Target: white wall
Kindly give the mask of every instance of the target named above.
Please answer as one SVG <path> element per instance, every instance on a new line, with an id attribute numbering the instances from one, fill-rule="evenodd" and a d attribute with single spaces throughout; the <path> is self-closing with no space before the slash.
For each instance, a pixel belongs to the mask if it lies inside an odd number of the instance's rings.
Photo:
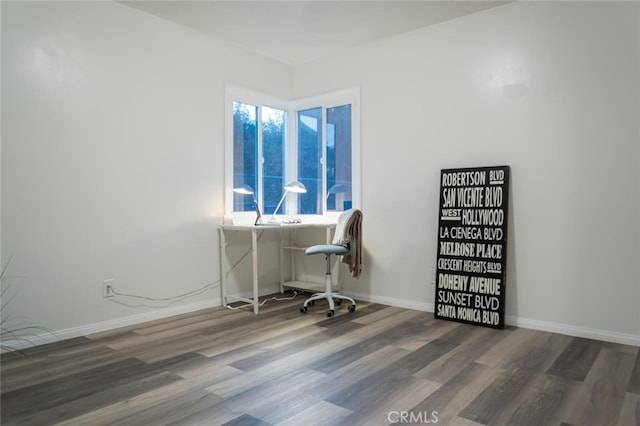
<path id="1" fill-rule="evenodd" d="M 361 86 L 364 243 L 367 252 L 364 278 L 347 285 L 355 292 L 426 306 L 434 304 L 434 287 L 429 284 L 436 256 L 439 171 L 443 168 L 474 166 L 511 165 L 512 181 L 506 312 L 512 323 L 598 336 L 600 332 L 640 343 L 640 269 L 639 145 L 640 45 L 639 3 L 518 2 L 374 43 L 328 60 L 301 66 L 294 70 L 293 97 L 300 97 L 344 87 Z"/>
<path id="2" fill-rule="evenodd" d="M 17 292 L 10 309 L 2 312 L 57 331 L 159 311 L 115 305 L 100 298 L 101 280 L 113 277 L 119 290 L 161 298 L 185 292 L 218 280 L 218 241 L 215 227 L 222 215 L 224 83 L 229 82 L 290 99 L 351 87 L 361 86 L 365 274 L 360 280 L 349 282 L 348 289 L 376 300 L 428 309 L 433 303 L 434 287 L 429 284 L 435 260 L 439 174 L 441 168 L 509 164 L 512 168 L 512 182 L 507 311 L 513 323 L 628 341 L 640 338 L 640 291 L 639 12 L 637 3 L 518 2 L 368 45 L 324 61 L 293 68 L 232 48 L 192 31 L 116 3 L 90 2 L 2 3 L 2 263 L 13 254 L 7 280 Z M 217 288 L 172 306 L 219 302 Z M 403 183 L 414 182 L 419 189 L 414 192 Z"/>
<path id="3" fill-rule="evenodd" d="M 2 265 L 13 255 L 3 286 L 12 285 L 6 296 L 16 295 L 2 314 L 13 318 L 13 326 L 33 324 L 60 331 L 138 315 L 162 315 L 161 309 L 133 308 L 106 301 L 100 293 L 103 279 L 113 279 L 117 291 L 161 298 L 182 294 L 216 282 L 219 277 L 217 226 L 223 213 L 224 83 L 232 82 L 284 97 L 289 95 L 290 76 L 285 65 L 225 45 L 198 33 L 114 2 L 2 2 Z M 220 303 L 220 290 L 216 288 L 175 303 L 170 308 Z M 145 301 L 117 298 L 133 305 Z M 168 303 L 145 302 L 162 306 Z"/>

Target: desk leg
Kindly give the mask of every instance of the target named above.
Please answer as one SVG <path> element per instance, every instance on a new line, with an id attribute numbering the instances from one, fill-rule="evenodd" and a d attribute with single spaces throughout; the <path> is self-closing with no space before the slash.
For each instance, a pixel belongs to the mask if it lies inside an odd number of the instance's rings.
<path id="1" fill-rule="evenodd" d="M 340 265 L 340 261 L 338 260 L 339 256 L 334 256 L 334 262 L 332 266 L 331 285 L 334 292 L 340 293 L 341 291 L 340 283 L 339 279 Z M 326 244 L 332 244 L 333 239 L 335 234 L 335 228 L 327 227 L 326 230 Z"/>
<path id="2" fill-rule="evenodd" d="M 254 312 L 256 314 L 258 314 L 259 307 L 258 288 L 258 260 L 257 231 L 252 229 L 252 247 L 253 279 L 253 290 Z"/>
<path id="3" fill-rule="evenodd" d="M 227 291 L 226 287 L 227 283 L 226 280 L 227 276 L 227 272 L 225 267 L 226 251 L 226 242 L 225 233 L 223 229 L 219 229 L 220 239 L 219 257 L 220 263 L 220 280 L 221 288 L 222 306 L 225 307 L 227 306 Z"/>
<path id="4" fill-rule="evenodd" d="M 280 293 L 283 294 L 284 292 L 284 273 L 283 268 L 284 246 L 284 232 L 281 228 L 280 230 L 280 234 L 279 255 L 279 260 L 280 282 Z"/>

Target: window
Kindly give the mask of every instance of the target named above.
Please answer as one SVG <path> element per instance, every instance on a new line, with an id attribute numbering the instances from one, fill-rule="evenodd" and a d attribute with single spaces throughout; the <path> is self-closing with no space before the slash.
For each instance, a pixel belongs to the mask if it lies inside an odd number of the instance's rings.
<path id="1" fill-rule="evenodd" d="M 273 213 L 281 195 L 281 190 L 284 185 L 284 177 L 285 123 L 286 111 L 279 109 L 265 106 L 261 107 L 240 102 L 233 102 L 233 184 L 234 188 L 247 185 L 263 195 L 263 213 Z M 254 211 L 252 198 L 234 192 L 233 211 Z M 262 173 L 258 172 L 262 167 Z"/>
<path id="2" fill-rule="evenodd" d="M 288 196 L 277 214 L 298 215 L 333 215 L 352 207 L 359 207 L 359 126 L 358 89 L 290 102 L 283 101 L 233 86 L 227 85 L 227 147 L 226 170 L 227 181 L 226 192 L 226 214 L 241 218 L 244 211 L 254 216 L 254 198 L 263 214 L 273 214 L 283 193 L 284 185 L 295 180 L 301 182 L 308 192 Z M 248 185 L 255 196 L 234 193 L 233 189 Z M 296 117 L 291 124 L 288 117 Z"/>
<path id="3" fill-rule="evenodd" d="M 234 189 L 245 184 L 253 188 L 258 188 L 258 174 L 257 170 L 258 158 L 257 146 L 258 144 L 258 135 L 257 107 L 239 102 L 233 102 L 233 183 Z M 240 194 L 234 193 L 233 211 L 254 211 L 252 200 Z"/>
<path id="4" fill-rule="evenodd" d="M 297 139 L 298 147 L 298 175 L 300 180 L 306 187 L 308 192 L 300 197 L 300 206 L 299 213 L 304 214 L 318 214 L 331 211 L 343 211 L 351 208 L 353 202 L 352 179 L 352 125 L 351 104 L 325 108 L 316 108 L 298 111 Z"/>
<path id="5" fill-rule="evenodd" d="M 300 196 L 300 207 L 299 212 L 302 214 L 316 214 L 322 211 L 322 169 L 321 165 L 322 157 L 322 108 L 315 108 L 298 112 L 297 129 L 298 160 L 297 164 L 299 178 L 300 182 L 304 184 L 307 189 L 307 193 Z"/>

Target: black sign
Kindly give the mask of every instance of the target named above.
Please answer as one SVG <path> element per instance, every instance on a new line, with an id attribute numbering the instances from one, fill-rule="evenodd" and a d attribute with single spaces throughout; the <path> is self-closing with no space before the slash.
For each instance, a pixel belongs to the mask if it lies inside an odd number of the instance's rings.
<path id="1" fill-rule="evenodd" d="M 441 171 L 435 305 L 435 317 L 495 328 L 504 328 L 504 319 L 507 237 L 509 166 L 447 169 Z"/>

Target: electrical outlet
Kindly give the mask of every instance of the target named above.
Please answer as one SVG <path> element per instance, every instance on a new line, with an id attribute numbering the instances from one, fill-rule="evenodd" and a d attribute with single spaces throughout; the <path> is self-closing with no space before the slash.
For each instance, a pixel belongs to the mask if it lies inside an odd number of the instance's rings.
<path id="1" fill-rule="evenodd" d="M 113 287 L 114 279 L 106 279 L 108 280 L 103 280 L 102 285 L 102 294 L 103 298 L 115 297 L 114 296 Z"/>

